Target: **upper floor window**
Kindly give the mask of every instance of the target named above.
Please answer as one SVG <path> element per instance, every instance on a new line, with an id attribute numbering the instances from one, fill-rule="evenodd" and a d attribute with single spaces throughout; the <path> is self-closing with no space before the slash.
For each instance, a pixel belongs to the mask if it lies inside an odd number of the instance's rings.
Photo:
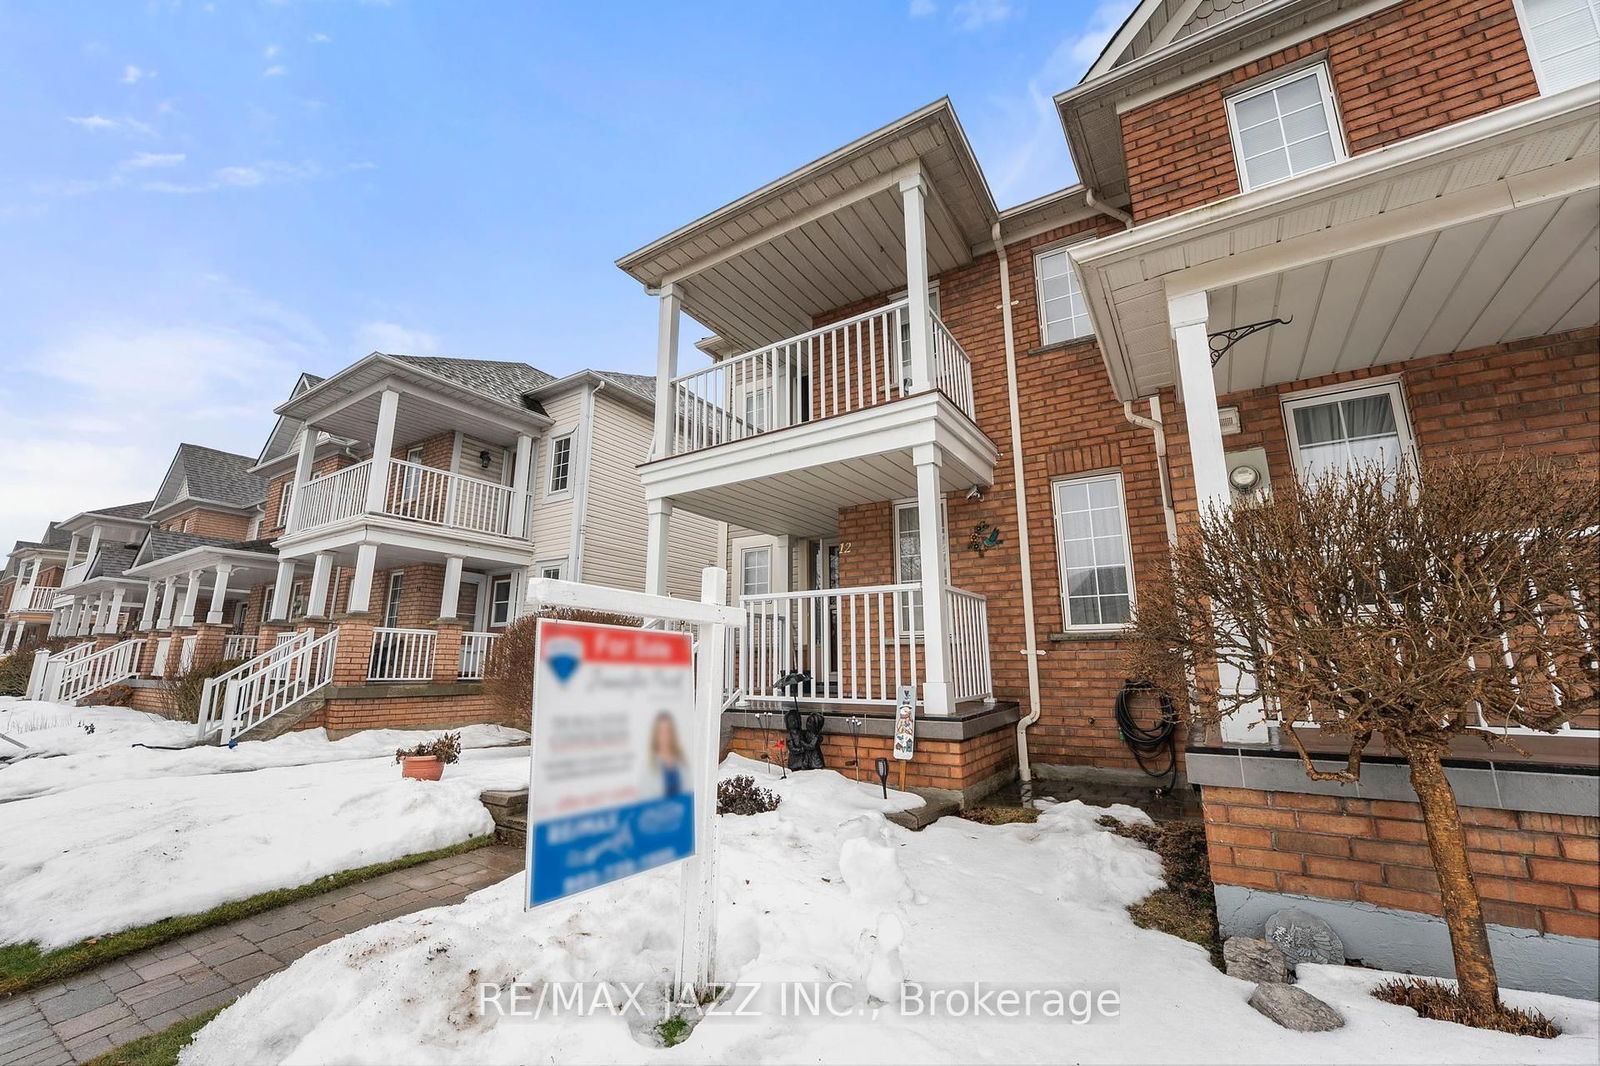
<path id="1" fill-rule="evenodd" d="M 281 528 L 287 529 L 293 488 L 293 482 L 287 480 L 283 483 L 280 494 L 277 518 L 277 525 Z"/>
<path id="2" fill-rule="evenodd" d="M 1040 311 L 1042 343 L 1047 345 L 1089 336 L 1093 333 L 1085 298 L 1066 248 L 1059 248 L 1038 254 L 1035 258 L 1035 273 L 1038 305 Z"/>
<path id="3" fill-rule="evenodd" d="M 564 559 L 540 563 L 536 566 L 536 570 L 539 578 L 544 579 L 564 580 L 566 575 L 566 562 Z"/>
<path id="4" fill-rule="evenodd" d="M 1379 384 L 1330 392 L 1322 391 L 1286 398 L 1283 404 L 1293 459 L 1303 480 L 1375 463 L 1392 472 L 1412 453 L 1412 436 L 1397 380 Z"/>
<path id="5" fill-rule="evenodd" d="M 1055 482 L 1052 490 L 1066 628 L 1100 628 L 1122 626 L 1132 619 L 1131 553 L 1121 475 L 1113 473 Z"/>
<path id="6" fill-rule="evenodd" d="M 573 433 L 569 432 L 552 440 L 552 445 L 547 494 L 554 495 L 569 492 L 571 483 L 571 473 Z"/>
<path id="7" fill-rule="evenodd" d="M 1552 94 L 1584 84 L 1600 77 L 1600 0 L 1517 0 L 1518 11 L 1541 93 Z"/>
<path id="8" fill-rule="evenodd" d="M 1338 127 L 1331 86 L 1326 68 L 1321 65 L 1298 71 L 1230 97 L 1226 103 L 1241 185 L 1246 192 L 1337 163 L 1346 157 Z"/>

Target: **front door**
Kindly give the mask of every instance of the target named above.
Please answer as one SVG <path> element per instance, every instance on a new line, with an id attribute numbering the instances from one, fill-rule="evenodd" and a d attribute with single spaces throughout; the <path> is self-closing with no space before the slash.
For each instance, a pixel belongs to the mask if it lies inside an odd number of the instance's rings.
<path id="1" fill-rule="evenodd" d="M 839 600 L 835 597 L 819 597 L 814 601 L 815 659 L 810 668 L 815 680 L 815 688 L 819 695 L 831 696 L 837 692 L 841 649 Z M 812 570 L 812 589 L 822 591 L 839 589 L 841 542 L 834 538 L 817 541 Z"/>

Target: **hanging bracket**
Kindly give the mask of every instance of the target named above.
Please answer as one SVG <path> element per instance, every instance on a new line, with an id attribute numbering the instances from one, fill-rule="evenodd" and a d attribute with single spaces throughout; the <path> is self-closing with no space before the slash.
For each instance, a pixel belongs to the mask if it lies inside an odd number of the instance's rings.
<path id="1" fill-rule="evenodd" d="M 1210 360 L 1212 367 L 1216 366 L 1221 359 L 1234 345 L 1255 333 L 1275 325 L 1292 323 L 1292 315 L 1289 319 L 1275 318 L 1247 324 L 1208 334 L 1208 344 L 1210 351 Z"/>

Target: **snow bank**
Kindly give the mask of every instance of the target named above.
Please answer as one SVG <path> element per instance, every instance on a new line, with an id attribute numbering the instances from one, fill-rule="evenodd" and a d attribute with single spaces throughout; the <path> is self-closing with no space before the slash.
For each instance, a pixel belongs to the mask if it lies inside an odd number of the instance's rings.
<path id="1" fill-rule="evenodd" d="M 0 807 L 0 943 L 38 942 L 45 950 L 175 915 L 195 913 L 270 889 L 300 885 L 327 874 L 454 844 L 492 831 L 492 820 L 477 798 L 483 789 L 526 787 L 529 755 L 525 747 L 469 751 L 436 783 L 402 780 L 391 756 L 398 742 L 422 734 L 385 732 L 333 743 L 304 733 L 258 744 L 258 758 L 308 762 L 312 765 L 268 767 L 247 773 L 219 773 L 196 768 L 250 754 L 244 745 L 232 752 L 216 749 L 151 754 L 150 773 L 95 780 L 95 765 L 73 769 L 73 786 Z M 0 772 L 0 780 L 20 771 L 85 758 L 133 758 L 128 752 L 33 760 Z M 389 757 L 354 760 L 328 751 L 355 752 L 376 748 Z"/>
<path id="2" fill-rule="evenodd" d="M 218 1063 L 835 1062 L 1594 1062 L 1600 1021 L 1594 1004 L 1514 992 L 1508 999 L 1551 1013 L 1571 1035 L 1544 1042 L 1419 1020 L 1408 1010 L 1370 1000 L 1364 992 L 1385 973 L 1308 967 L 1307 988 L 1339 1006 L 1351 1023 L 1337 1033 L 1302 1035 L 1279 1029 L 1245 1004 L 1252 986 L 1217 972 L 1194 945 L 1133 926 L 1122 909 L 1161 882 L 1155 856 L 1093 824 L 1103 810 L 1069 802 L 1052 808 L 1035 824 L 990 827 L 948 818 L 915 835 L 884 822 L 883 811 L 914 806 L 917 800 L 821 771 L 763 783 L 785 796 L 780 810 L 755 817 L 721 817 L 719 976 L 731 982 L 766 982 L 760 1017 L 708 1017 L 680 1049 L 653 1047 L 648 1024 L 609 1017 L 505 1017 L 480 1010 L 478 982 L 539 988 L 555 981 L 665 982 L 676 958 L 677 871 L 662 869 L 524 914 L 518 876 L 463 902 L 384 923 L 321 947 L 263 983 L 207 1026 L 179 1060 L 189 1066 Z M 895 993 L 902 981 L 947 988 L 976 981 L 1009 988 L 1116 991 L 1121 1013 L 1079 1025 L 1068 1020 L 906 1016 Z M 774 982 L 850 982 L 849 1017 L 805 1017 L 776 1010 Z M 766 771 L 734 757 L 723 774 Z"/>
<path id="3" fill-rule="evenodd" d="M 40 702 L 0 702 L 0 728 L 30 746 L 31 754 L 0 763 L 0 803 L 46 795 L 92 783 L 214 774 L 378 757 L 438 735 L 444 730 L 367 730 L 332 742 L 324 729 L 300 730 L 268 741 L 242 741 L 233 750 L 213 745 L 158 750 L 192 744 L 195 734 L 194 724 L 175 722 L 147 712 L 113 707 L 80 707 Z M 459 728 L 464 748 L 494 747 L 527 741 L 527 732 L 483 723 Z"/>

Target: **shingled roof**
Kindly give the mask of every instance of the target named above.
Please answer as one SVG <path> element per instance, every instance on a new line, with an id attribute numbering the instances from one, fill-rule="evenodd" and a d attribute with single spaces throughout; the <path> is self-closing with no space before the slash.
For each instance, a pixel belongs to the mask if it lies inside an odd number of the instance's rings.
<path id="1" fill-rule="evenodd" d="M 70 545 L 70 535 L 59 528 L 57 522 L 50 522 L 42 539 L 38 541 L 28 541 L 20 540 L 14 543 L 13 551 L 28 549 L 65 550 Z"/>
<path id="2" fill-rule="evenodd" d="M 118 577 L 134 564 L 138 551 L 135 547 L 102 544 L 98 549 L 92 565 L 85 576 L 85 580 L 97 577 Z"/>
<path id="3" fill-rule="evenodd" d="M 532 409 L 536 408 L 523 396 L 526 392 L 554 380 L 553 376 L 524 363 L 501 361 L 419 356 L 385 353 L 389 357 L 507 404 Z"/>
<path id="4" fill-rule="evenodd" d="M 596 370 L 594 373 L 619 386 L 643 397 L 654 403 L 656 379 L 654 376 L 601 370 Z"/>
<path id="5" fill-rule="evenodd" d="M 186 443 L 180 445 L 155 502 L 155 508 L 165 507 L 187 498 L 215 502 L 240 507 L 251 507 L 265 497 L 266 481 L 249 471 L 256 461 L 251 457 Z"/>
<path id="6" fill-rule="evenodd" d="M 87 510 L 84 514 L 93 514 L 119 518 L 144 519 L 148 514 L 155 501 L 142 501 L 138 502 L 106 507 L 98 507 Z"/>

